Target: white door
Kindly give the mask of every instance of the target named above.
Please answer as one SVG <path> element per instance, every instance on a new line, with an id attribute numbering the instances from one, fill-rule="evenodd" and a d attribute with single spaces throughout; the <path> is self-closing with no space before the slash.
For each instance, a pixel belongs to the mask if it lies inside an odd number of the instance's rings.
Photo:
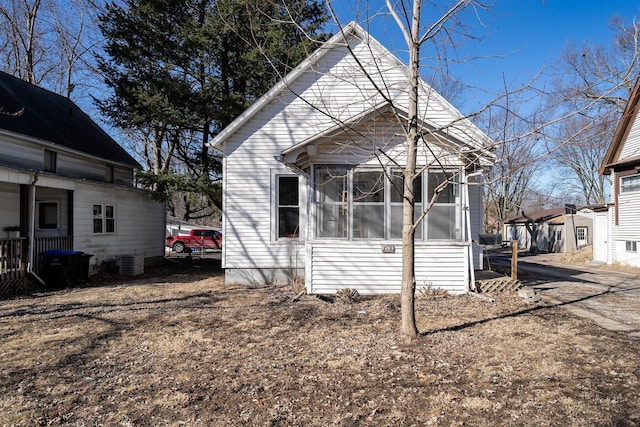
<path id="1" fill-rule="evenodd" d="M 593 246 L 593 257 L 594 261 L 607 262 L 608 245 L 607 238 L 608 233 L 607 224 L 608 226 L 607 217 L 607 213 L 594 213 L 594 223 Z"/>
<path id="2" fill-rule="evenodd" d="M 577 244 L 578 248 L 580 248 L 587 245 L 588 243 L 587 233 L 588 231 L 587 227 L 576 227 L 576 236 Z"/>

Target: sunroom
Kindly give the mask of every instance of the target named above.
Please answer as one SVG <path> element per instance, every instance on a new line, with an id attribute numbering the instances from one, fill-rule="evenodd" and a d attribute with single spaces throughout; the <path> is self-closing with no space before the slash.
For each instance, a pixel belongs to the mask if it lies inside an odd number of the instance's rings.
<path id="1" fill-rule="evenodd" d="M 360 164 L 307 164 L 305 173 L 295 165 L 290 166 L 300 174 L 278 175 L 276 238 L 299 240 L 306 248 L 304 275 L 308 293 L 333 293 L 342 288 L 356 288 L 360 293 L 369 294 L 399 292 L 402 263 L 402 218 L 404 173 L 397 165 L 382 166 L 371 161 Z M 453 293 L 467 292 L 474 268 L 480 267 L 481 250 L 472 243 L 472 235 L 478 235 L 481 219 L 471 222 L 468 209 L 472 204 L 476 213 L 481 211 L 481 190 L 475 173 L 470 185 L 464 165 L 451 162 L 449 166 L 422 166 L 422 173 L 414 180 L 414 206 L 416 273 L 418 287 L 440 288 Z"/>

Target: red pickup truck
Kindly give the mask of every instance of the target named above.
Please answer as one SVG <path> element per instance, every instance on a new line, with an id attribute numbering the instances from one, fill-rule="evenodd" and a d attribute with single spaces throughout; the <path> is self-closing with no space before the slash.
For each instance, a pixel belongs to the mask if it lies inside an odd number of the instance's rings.
<path id="1" fill-rule="evenodd" d="M 222 234 L 219 230 L 205 229 L 191 229 L 188 235 L 167 236 L 165 242 L 165 246 L 172 248 L 175 252 L 180 253 L 193 250 L 210 249 L 222 249 Z"/>

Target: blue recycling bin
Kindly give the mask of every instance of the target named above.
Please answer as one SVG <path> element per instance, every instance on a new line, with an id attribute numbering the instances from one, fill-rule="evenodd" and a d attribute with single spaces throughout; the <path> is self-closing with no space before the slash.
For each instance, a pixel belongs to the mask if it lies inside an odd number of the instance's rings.
<path id="1" fill-rule="evenodd" d="M 93 256 L 80 251 L 64 250 L 50 250 L 43 253 L 44 268 L 43 269 L 43 279 L 50 287 L 60 287 L 75 286 L 82 282 L 88 280 L 89 260 Z"/>

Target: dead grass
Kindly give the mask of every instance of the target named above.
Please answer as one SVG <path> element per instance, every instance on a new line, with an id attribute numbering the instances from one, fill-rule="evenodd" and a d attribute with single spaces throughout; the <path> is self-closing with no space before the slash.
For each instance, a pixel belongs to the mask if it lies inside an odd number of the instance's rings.
<path id="1" fill-rule="evenodd" d="M 224 287 L 222 277 L 203 266 L 197 269 L 124 282 L 108 279 L 102 286 L 35 295 L 0 302 L 0 425 L 30 426 L 35 425 L 207 426 L 216 425 L 278 426 L 431 425 L 636 425 L 640 424 L 640 343 L 572 317 L 560 308 L 527 305 L 514 295 L 497 295 L 495 304 L 471 297 L 418 298 L 417 307 L 420 337 L 408 343 L 398 337 L 399 297 L 393 296 L 337 299 L 333 304 L 308 295 L 293 303 L 293 287 Z"/>

